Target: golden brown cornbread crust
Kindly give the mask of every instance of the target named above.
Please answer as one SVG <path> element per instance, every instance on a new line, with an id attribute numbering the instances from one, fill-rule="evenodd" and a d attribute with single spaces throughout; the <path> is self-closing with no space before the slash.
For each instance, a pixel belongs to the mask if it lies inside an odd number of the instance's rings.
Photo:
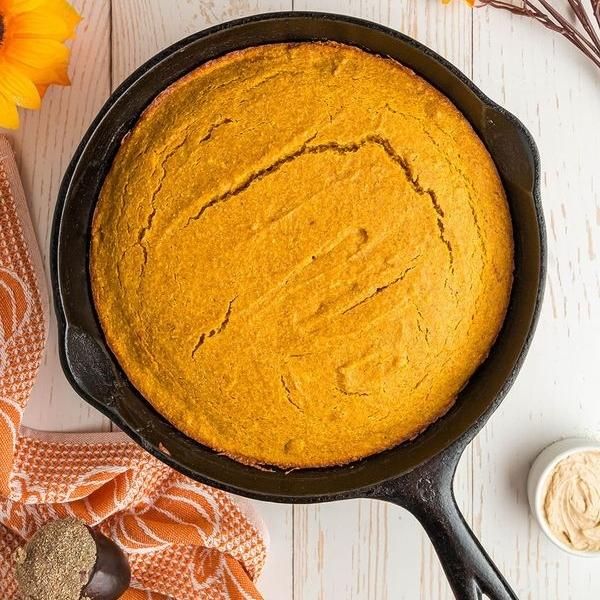
<path id="1" fill-rule="evenodd" d="M 506 199 L 493 162 L 472 128 L 447 98 L 402 65 L 334 42 L 253 47 L 207 63 L 169 88 L 154 101 L 124 141 L 104 185 L 94 217 L 91 250 L 91 276 L 95 303 L 108 343 L 133 384 L 166 417 L 188 435 L 213 448 L 247 462 L 296 467 L 342 464 L 380 451 L 413 437 L 448 410 L 457 394 L 487 354 L 501 326 L 507 306 L 512 278 L 512 230 Z"/>

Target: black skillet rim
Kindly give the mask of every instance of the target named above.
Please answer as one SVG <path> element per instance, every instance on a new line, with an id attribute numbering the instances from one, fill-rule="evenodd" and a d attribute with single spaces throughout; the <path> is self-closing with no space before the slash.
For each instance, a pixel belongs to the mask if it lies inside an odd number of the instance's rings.
<path id="1" fill-rule="evenodd" d="M 320 492 L 316 494 L 306 487 L 289 492 L 274 485 L 267 490 L 205 474 L 189 467 L 179 459 L 163 451 L 159 446 L 144 438 L 143 433 L 132 428 L 118 412 L 86 393 L 75 380 L 66 352 L 66 337 L 68 322 L 64 311 L 59 269 L 59 243 L 63 212 L 73 178 L 84 150 L 105 116 L 117 99 L 137 81 L 146 71 L 192 43 L 224 30 L 252 23 L 285 20 L 289 21 L 306 19 L 323 20 L 369 28 L 396 39 L 431 58 L 466 86 L 484 106 L 503 116 L 523 137 L 531 154 L 533 173 L 532 199 L 538 225 L 539 245 L 538 285 L 528 330 L 509 375 L 486 409 L 460 434 L 449 441 L 445 448 L 437 452 L 438 457 L 454 448 L 464 448 L 480 430 L 502 401 L 516 379 L 531 343 L 538 321 L 545 287 L 547 246 L 540 190 L 540 161 L 538 149 L 530 133 L 517 117 L 490 99 L 454 65 L 416 40 L 385 26 L 358 18 L 332 13 L 285 11 L 255 15 L 223 23 L 188 36 L 156 54 L 132 73 L 110 96 L 90 125 L 75 152 L 62 180 L 55 210 L 50 251 L 52 288 L 59 332 L 59 352 L 62 368 L 70 384 L 81 397 L 110 419 L 130 437 L 152 455 L 188 477 L 224 490 L 261 500 L 280 502 L 321 502 L 368 495 L 370 490 L 407 472 L 403 471 L 370 482 L 364 485 Z M 350 465 L 320 469 L 300 470 L 296 473 L 317 473 L 335 478 L 335 475 L 369 461 L 369 457 Z M 260 472 L 222 456 L 218 458 L 250 470 L 258 476 Z M 205 453 L 216 455 L 212 450 L 194 442 Z M 430 460 L 432 456 L 407 470 L 413 470 Z M 379 454 L 394 453 L 401 445 Z M 275 469 L 280 474 L 285 472 Z"/>

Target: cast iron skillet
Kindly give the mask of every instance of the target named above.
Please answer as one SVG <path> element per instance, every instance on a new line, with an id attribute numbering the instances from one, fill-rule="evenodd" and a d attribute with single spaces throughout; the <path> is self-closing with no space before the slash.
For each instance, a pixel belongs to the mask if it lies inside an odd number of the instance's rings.
<path id="1" fill-rule="evenodd" d="M 345 16 L 291 12 L 256 16 L 223 24 L 188 37 L 156 55 L 136 71 L 111 96 L 83 138 L 64 176 L 56 208 L 52 246 L 52 277 L 60 337 L 60 352 L 64 372 L 75 390 L 154 456 L 193 479 L 253 498 L 282 502 L 318 502 L 361 497 L 385 500 L 407 508 L 419 519 L 433 542 L 457 598 L 469 600 L 481 597 L 482 592 L 495 600 L 516 599 L 514 593 L 476 539 L 457 508 L 452 489 L 453 476 L 461 453 L 495 410 L 514 381 L 532 337 L 540 307 L 545 276 L 545 235 L 539 191 L 539 157 L 531 136 L 516 118 L 492 102 L 452 65 L 416 41 L 383 26 Z M 484 141 L 497 166 L 507 192 L 514 226 L 515 252 L 515 279 L 506 321 L 490 355 L 461 393 L 453 409 L 415 440 L 348 466 L 288 472 L 256 470 L 216 453 L 183 435 L 152 409 L 128 381 L 108 348 L 96 317 L 90 291 L 88 260 L 91 219 L 100 188 L 123 137 L 132 127 L 143 110 L 161 90 L 201 63 L 233 50 L 264 43 L 316 40 L 325 39 L 343 42 L 398 59 L 435 85 L 459 107 Z"/>

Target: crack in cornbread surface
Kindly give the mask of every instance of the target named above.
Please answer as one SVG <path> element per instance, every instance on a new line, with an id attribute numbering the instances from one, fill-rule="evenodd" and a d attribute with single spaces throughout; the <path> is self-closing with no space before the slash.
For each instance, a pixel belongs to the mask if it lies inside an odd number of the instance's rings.
<path id="1" fill-rule="evenodd" d="M 402 65 L 351 47 L 328 42 L 254 47 L 211 61 L 174 84 L 154 101 L 122 144 L 101 192 L 93 223 L 91 254 L 92 287 L 97 311 L 109 344 L 131 381 L 156 409 L 187 435 L 245 462 L 300 467 L 340 464 L 381 451 L 415 436 L 449 409 L 458 393 L 487 354 L 503 322 L 512 283 L 512 230 L 506 199 L 493 162 L 468 123 L 447 98 Z"/>

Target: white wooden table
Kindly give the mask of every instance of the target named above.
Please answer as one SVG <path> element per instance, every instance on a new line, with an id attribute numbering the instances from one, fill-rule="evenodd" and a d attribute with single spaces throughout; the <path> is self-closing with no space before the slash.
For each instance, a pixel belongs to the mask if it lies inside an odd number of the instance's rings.
<path id="1" fill-rule="evenodd" d="M 21 129 L 11 136 L 16 148 L 36 230 L 47 266 L 51 218 L 61 176 L 78 140 L 112 89 L 148 57 L 180 38 L 211 25 L 248 14 L 278 10 L 324 10 L 359 16 L 389 25 L 424 42 L 457 65 L 487 93 L 520 117 L 538 141 L 543 163 L 543 200 L 548 226 L 549 258 L 548 287 L 537 336 L 519 379 L 494 417 L 463 457 L 456 484 L 458 500 L 472 526 L 522 599 L 557 600 L 592 600 L 600 597 L 600 561 L 567 557 L 543 537 L 528 512 L 525 488 L 528 465 L 540 449 L 558 438 L 575 435 L 600 436 L 600 74 L 561 38 L 531 22 L 491 9 L 470 10 L 458 0 L 446 8 L 434 0 L 130 0 L 78 0 L 76 4 L 84 18 L 73 46 L 73 86 L 69 89 L 51 88 L 39 113 L 26 113 Z M 374 501 L 350 501 L 330 505 L 293 507 L 258 503 L 272 534 L 272 550 L 260 586 L 267 599 L 443 600 L 452 597 L 433 549 L 414 519 L 400 509 Z M 27 425 L 49 430 L 109 430 L 110 423 L 76 396 L 61 372 L 57 355 L 55 327 L 52 323 L 46 356 L 26 417 Z"/>

